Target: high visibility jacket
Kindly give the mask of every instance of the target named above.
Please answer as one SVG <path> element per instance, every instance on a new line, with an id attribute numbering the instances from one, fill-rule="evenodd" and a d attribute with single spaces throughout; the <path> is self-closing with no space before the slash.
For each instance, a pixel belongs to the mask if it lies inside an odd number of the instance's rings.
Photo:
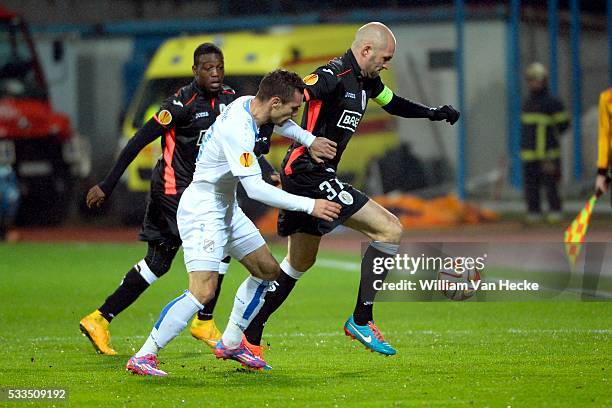
<path id="1" fill-rule="evenodd" d="M 599 105 L 599 120 L 598 143 L 598 156 L 597 165 L 599 174 L 606 175 L 611 164 L 612 144 L 612 88 L 609 88 L 600 94 Z"/>
<path id="2" fill-rule="evenodd" d="M 569 126 L 569 114 L 565 110 L 562 102 L 558 99 L 550 95 L 546 89 L 540 92 L 530 94 L 528 98 L 524 103 L 521 118 L 522 125 L 521 146 L 521 160 L 526 161 L 545 160 L 556 159 L 560 157 L 560 152 L 559 135 Z"/>

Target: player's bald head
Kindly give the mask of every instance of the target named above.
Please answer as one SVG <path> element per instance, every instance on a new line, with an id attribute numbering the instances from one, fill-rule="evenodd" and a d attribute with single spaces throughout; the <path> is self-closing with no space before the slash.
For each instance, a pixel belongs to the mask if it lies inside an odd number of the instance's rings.
<path id="1" fill-rule="evenodd" d="M 390 61 L 394 56 L 396 45 L 395 37 L 389 28 L 380 22 L 370 22 L 359 28 L 355 34 L 355 38 L 351 46 L 351 50 L 361 70 L 361 74 L 366 77 L 373 78 L 377 77 L 382 70 L 389 69 L 390 65 Z"/>
<path id="2" fill-rule="evenodd" d="M 391 46 L 394 52 L 396 40 L 391 30 L 385 25 L 379 22 L 371 22 L 360 27 L 357 31 L 351 48 L 355 49 L 359 49 L 367 45 L 369 45 L 376 49 L 385 49 Z"/>

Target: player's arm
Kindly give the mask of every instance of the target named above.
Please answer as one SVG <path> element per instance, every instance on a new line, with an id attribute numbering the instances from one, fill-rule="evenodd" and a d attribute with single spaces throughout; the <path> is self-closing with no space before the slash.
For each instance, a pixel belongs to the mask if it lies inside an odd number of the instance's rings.
<path id="1" fill-rule="evenodd" d="M 295 141 L 307 147 L 310 147 L 316 138 L 313 134 L 302 128 L 293 121 L 294 120 L 289 119 L 280 126 L 275 126 L 274 131 L 278 134 L 285 137 Z"/>
<path id="2" fill-rule="evenodd" d="M 275 132 L 283 136 L 293 140 L 307 147 L 312 158 L 318 163 L 323 162 L 324 159 L 333 159 L 336 154 L 336 149 L 337 143 L 323 137 L 316 137 L 310 132 L 304 129 L 291 120 L 287 120 L 282 126 L 275 126 Z"/>
<path id="3" fill-rule="evenodd" d="M 280 175 L 271 163 L 264 156 L 260 156 L 258 159 L 259 164 L 262 170 L 262 174 L 265 181 L 277 187 L 281 185 Z"/>
<path id="4" fill-rule="evenodd" d="M 102 181 L 88 191 L 86 202 L 89 207 L 99 207 L 113 191 L 121 176 L 130 163 L 132 162 L 141 150 L 171 128 L 182 126 L 190 121 L 192 116 L 192 108 L 184 105 L 180 100 L 178 94 L 173 97 L 168 99 L 163 102 L 159 111 L 140 129 L 136 133 L 129 141 L 121 152 L 113 167 Z"/>
<path id="5" fill-rule="evenodd" d="M 152 117 L 128 142 L 121 152 L 114 165 L 103 180 L 89 190 L 86 199 L 87 206 L 90 208 L 100 206 L 112 192 L 124 171 L 135 158 L 142 149 L 160 136 L 166 129 L 154 119 Z"/>
<path id="6" fill-rule="evenodd" d="M 339 77 L 337 76 L 339 68 L 331 64 L 325 65 L 327 66 L 320 67 L 311 74 L 303 78 L 305 85 L 304 95 L 307 102 L 313 99 L 318 100 L 324 100 L 329 96 L 334 94 L 340 81 Z"/>
<path id="7" fill-rule="evenodd" d="M 263 181 L 260 174 L 239 177 L 240 181 L 246 192 L 249 198 L 259 201 L 270 206 L 287 210 L 304 212 L 327 221 L 332 221 L 338 217 L 341 207 L 339 204 L 323 199 L 313 199 L 288 193 L 280 189 L 271 186 Z"/>
<path id="8" fill-rule="evenodd" d="M 553 112 L 552 117 L 554 123 L 557 127 L 559 134 L 567 130 L 570 124 L 570 116 L 569 112 L 565 109 L 564 104 L 559 100 L 555 100 L 555 104 Z"/>
<path id="9" fill-rule="evenodd" d="M 373 99 L 378 104 L 387 112 L 393 115 L 408 118 L 427 118 L 432 121 L 436 121 L 445 120 L 452 125 L 459 119 L 460 113 L 450 105 L 444 105 L 437 108 L 433 108 L 407 99 L 394 94 L 392 90 L 385 86 L 379 78 L 373 89 L 373 95 L 377 95 Z"/>
<path id="10" fill-rule="evenodd" d="M 337 217 L 340 211 L 340 205 L 326 200 L 316 200 L 287 193 L 268 184 L 262 180 L 261 171 L 258 161 L 254 160 L 253 143 L 253 134 L 246 131 L 242 133 L 233 131 L 221 140 L 224 155 L 233 176 L 238 177 L 249 198 L 259 201 L 270 206 L 292 211 L 301 211 L 329 221 Z"/>

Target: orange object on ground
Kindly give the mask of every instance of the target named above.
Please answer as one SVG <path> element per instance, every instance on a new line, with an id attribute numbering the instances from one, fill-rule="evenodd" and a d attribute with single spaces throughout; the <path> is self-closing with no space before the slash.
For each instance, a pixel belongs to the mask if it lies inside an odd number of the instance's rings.
<path id="1" fill-rule="evenodd" d="M 465 224 L 476 224 L 498 220 L 498 215 L 493 211 L 481 208 L 476 205 L 463 202 L 453 195 L 449 195 L 429 200 L 406 194 L 394 196 L 379 196 L 371 198 L 397 216 L 404 227 L 412 229 L 417 228 L 429 228 L 450 227 Z M 276 234 L 278 210 L 273 209 L 258 220 L 256 224 L 262 234 Z"/>

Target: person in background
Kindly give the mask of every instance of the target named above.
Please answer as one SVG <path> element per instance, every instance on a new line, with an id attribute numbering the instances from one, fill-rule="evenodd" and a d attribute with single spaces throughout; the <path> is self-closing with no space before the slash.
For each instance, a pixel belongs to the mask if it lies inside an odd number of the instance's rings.
<path id="1" fill-rule="evenodd" d="M 10 163 L 0 160 L 0 242 L 7 241 L 12 241 L 17 239 L 16 233 L 10 231 L 14 221 L 18 208 L 20 196 L 19 188 L 16 175 Z"/>
<path id="2" fill-rule="evenodd" d="M 523 165 L 524 191 L 527 210 L 526 222 L 531 223 L 542 221 L 540 193 L 542 186 L 546 191 L 549 207 L 549 213 L 546 220 L 552 223 L 560 222 L 562 215 L 562 204 L 559 192 L 559 184 L 561 176 L 560 149 L 559 135 L 569 127 L 569 116 L 562 102 L 550 93 L 548 87 L 548 73 L 545 67 L 540 63 L 534 62 L 527 67 L 525 74 L 529 93 L 523 104 L 521 119 L 522 126 L 521 143 L 521 158 Z"/>
<path id="3" fill-rule="evenodd" d="M 609 189 L 610 177 L 610 166 L 611 162 L 610 157 L 612 153 L 612 87 L 607 89 L 600 94 L 598 115 L 599 115 L 598 147 L 597 174 L 595 188 L 603 193 L 607 193 Z"/>

